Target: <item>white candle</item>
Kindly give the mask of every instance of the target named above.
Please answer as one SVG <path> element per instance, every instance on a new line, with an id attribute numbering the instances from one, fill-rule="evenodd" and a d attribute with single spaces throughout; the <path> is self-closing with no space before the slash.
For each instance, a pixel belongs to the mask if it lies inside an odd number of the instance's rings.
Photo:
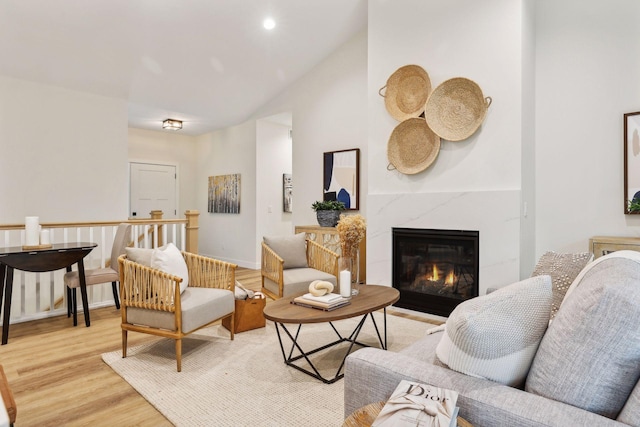
<path id="1" fill-rule="evenodd" d="M 39 243 L 39 228 L 40 230 L 39 221 L 39 217 L 35 216 L 25 217 L 25 246 L 37 246 Z"/>
<path id="2" fill-rule="evenodd" d="M 351 274 L 349 270 L 344 270 L 340 272 L 339 277 L 340 295 L 343 297 L 351 297 Z"/>
<path id="3" fill-rule="evenodd" d="M 46 229 L 40 231 L 40 244 L 43 245 L 47 245 L 51 243 L 50 238 L 50 231 Z"/>

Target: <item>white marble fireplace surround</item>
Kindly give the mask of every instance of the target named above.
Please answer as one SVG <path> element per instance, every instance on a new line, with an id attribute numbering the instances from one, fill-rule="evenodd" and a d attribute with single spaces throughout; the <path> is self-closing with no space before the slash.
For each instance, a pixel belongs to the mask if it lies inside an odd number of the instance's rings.
<path id="1" fill-rule="evenodd" d="M 409 228 L 467 230 L 479 230 L 479 293 L 483 296 L 488 288 L 504 286 L 519 280 L 520 248 L 520 190 L 502 190 L 500 191 L 489 191 L 394 194 L 369 194 L 367 201 L 367 283 L 392 286 L 392 228 Z"/>

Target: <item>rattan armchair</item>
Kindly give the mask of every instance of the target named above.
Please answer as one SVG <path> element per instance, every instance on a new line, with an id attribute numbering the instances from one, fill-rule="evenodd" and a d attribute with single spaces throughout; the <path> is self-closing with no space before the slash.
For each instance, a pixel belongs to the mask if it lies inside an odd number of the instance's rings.
<path id="1" fill-rule="evenodd" d="M 262 242 L 261 270 L 262 284 L 262 292 L 272 298 L 277 299 L 305 292 L 312 281 L 317 280 L 324 280 L 333 283 L 337 290 L 338 262 L 339 255 L 314 241 L 306 239 L 306 255 L 307 267 L 285 268 L 285 260 L 272 248 L 267 243 Z"/>
<path id="2" fill-rule="evenodd" d="M 234 340 L 234 308 L 235 269 L 237 265 L 190 253 L 182 252 L 187 265 L 189 276 L 188 287 L 181 295 L 179 286 L 181 278 L 127 259 L 127 254 L 119 257 L 121 309 L 122 321 L 122 341 L 123 359 L 127 356 L 127 331 L 146 333 L 175 340 L 177 367 L 177 371 L 181 372 L 182 348 L 182 338 L 191 333 L 220 319 L 231 317 L 230 339 Z"/>

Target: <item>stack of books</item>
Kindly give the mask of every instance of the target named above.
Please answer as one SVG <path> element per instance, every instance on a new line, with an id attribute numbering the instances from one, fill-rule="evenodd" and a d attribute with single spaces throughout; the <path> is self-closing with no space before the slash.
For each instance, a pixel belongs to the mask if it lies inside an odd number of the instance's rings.
<path id="1" fill-rule="evenodd" d="M 457 405 L 458 393 L 455 391 L 414 382 L 402 380 L 383 407 L 371 427 L 456 427 L 459 409 Z"/>
<path id="2" fill-rule="evenodd" d="M 301 306 L 319 309 L 327 311 L 331 311 L 349 304 L 351 303 L 350 299 L 334 293 L 330 293 L 322 296 L 315 296 L 310 293 L 308 293 L 293 299 L 292 303 Z"/>

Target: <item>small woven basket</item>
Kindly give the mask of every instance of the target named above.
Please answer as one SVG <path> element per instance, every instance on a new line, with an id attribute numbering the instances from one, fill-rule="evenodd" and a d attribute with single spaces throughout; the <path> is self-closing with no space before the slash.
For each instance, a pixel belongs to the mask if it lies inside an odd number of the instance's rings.
<path id="1" fill-rule="evenodd" d="M 426 169 L 435 161 L 440 149 L 440 138 L 432 132 L 424 119 L 420 118 L 411 118 L 397 125 L 390 137 L 387 148 L 388 159 L 391 165 L 400 172 L 406 174 L 416 174 Z"/>
<path id="2" fill-rule="evenodd" d="M 390 115 L 400 122 L 410 118 L 418 117 L 424 112 L 425 104 L 432 88 L 428 73 L 422 67 L 415 65 L 406 65 L 395 71 L 389 78 L 385 86 L 379 90 L 379 94 L 385 97 L 385 106 Z M 381 92 L 386 88 L 384 95 Z"/>
<path id="3" fill-rule="evenodd" d="M 458 77 L 442 82 L 430 95 L 425 105 L 425 117 L 429 126 L 440 138 L 450 141 L 460 141 L 466 139 L 475 133 L 484 120 L 488 108 L 491 103 L 491 97 L 484 98 L 481 88 L 474 82 L 466 78 Z"/>

